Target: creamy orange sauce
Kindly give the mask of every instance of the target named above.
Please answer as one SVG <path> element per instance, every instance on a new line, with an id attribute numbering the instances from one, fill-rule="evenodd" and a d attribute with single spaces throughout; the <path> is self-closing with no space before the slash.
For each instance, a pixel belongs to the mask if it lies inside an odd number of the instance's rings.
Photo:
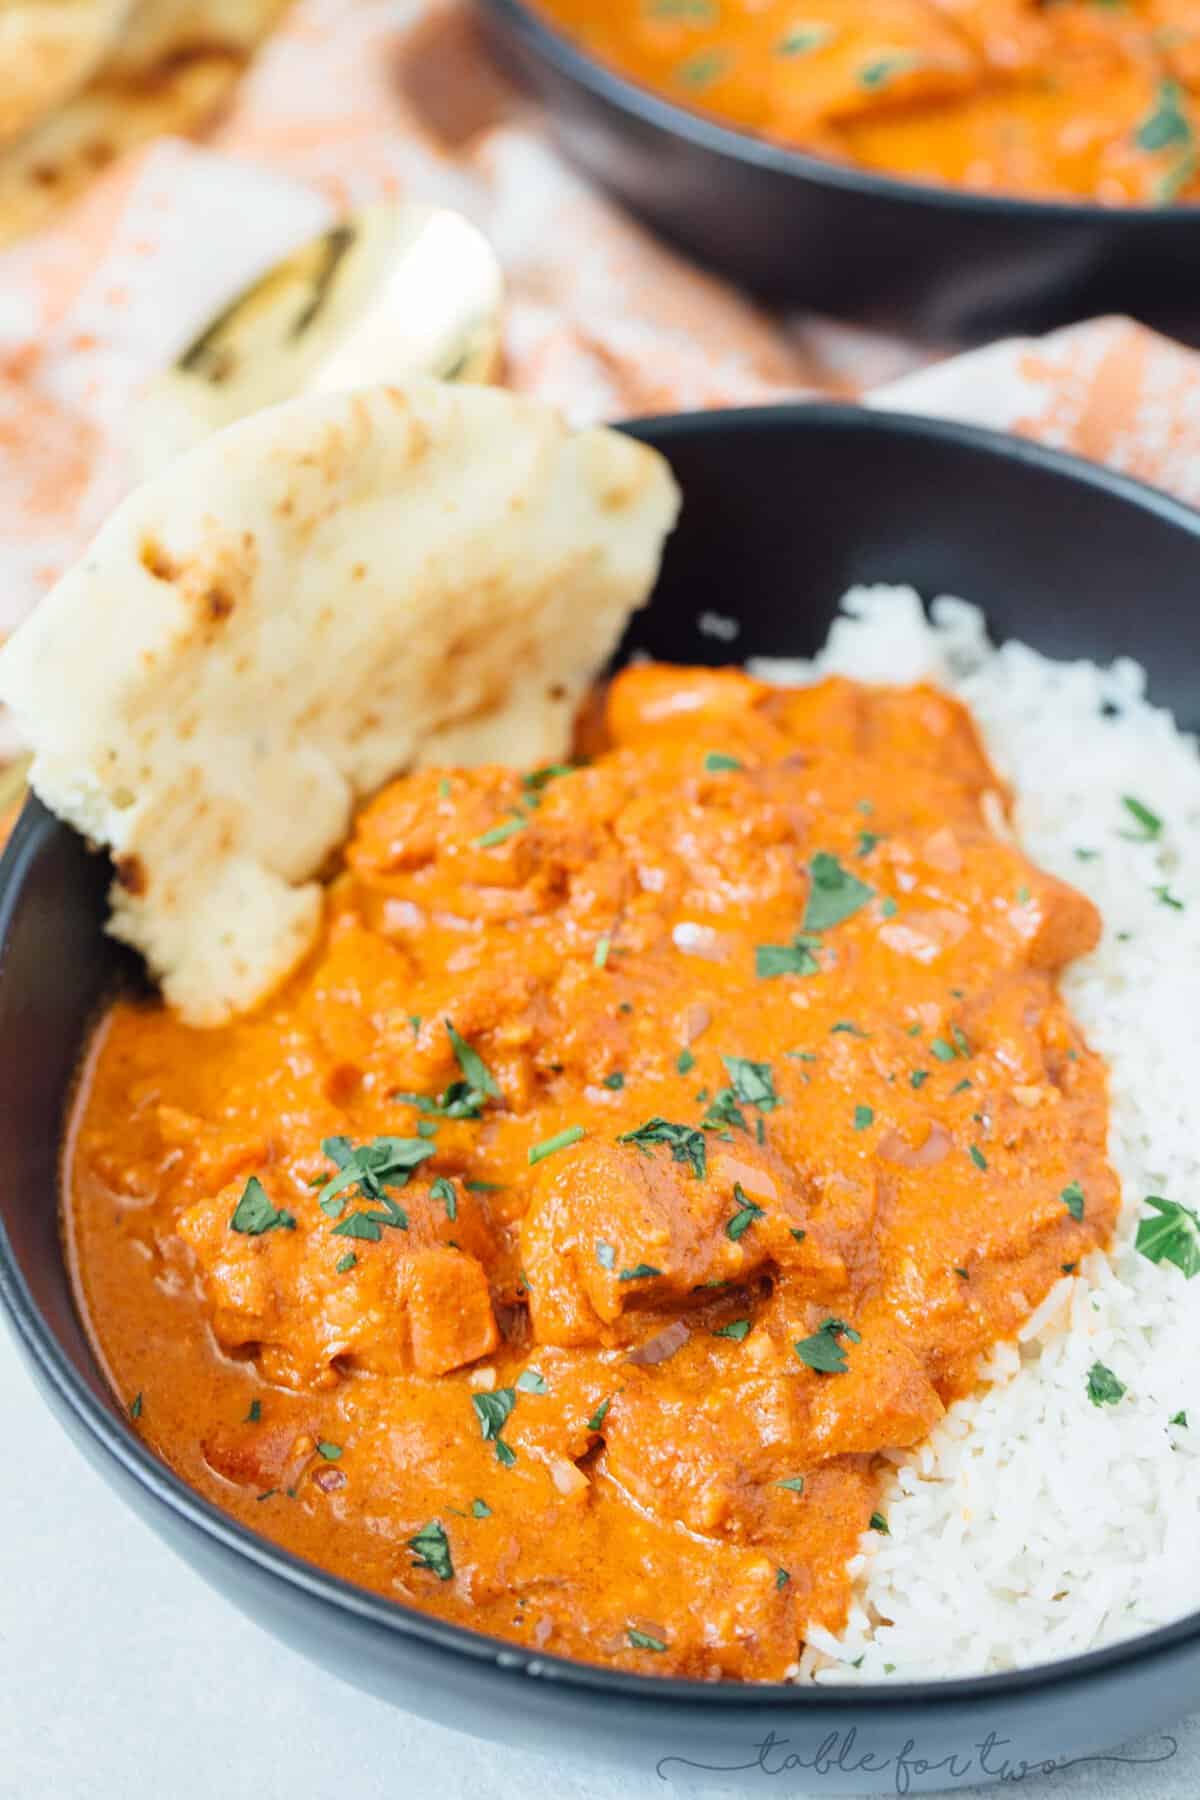
<path id="1" fill-rule="evenodd" d="M 813 1621 L 837 1629 L 848 1605 L 847 1561 L 882 1503 L 878 1453 L 917 1444 L 972 1381 L 981 1351 L 1014 1333 L 1056 1280 L 1112 1231 L 1119 1187 L 1106 1159 L 1107 1079 L 1058 995 L 1057 972 L 1096 942 L 1100 921 L 1088 900 L 1031 865 L 1004 833 L 1006 799 L 963 707 L 933 689 L 770 688 L 741 674 L 646 665 L 620 675 L 583 735 L 590 762 L 565 771 L 425 771 L 397 781 L 363 811 L 329 897 L 321 947 L 275 1001 L 227 1029 L 190 1031 L 158 1004 L 120 1000 L 104 1022 L 86 1067 L 67 1145 L 66 1219 L 82 1307 L 112 1380 L 147 1441 L 201 1493 L 302 1556 L 394 1598 L 536 1648 L 650 1672 L 748 1680 L 783 1677 Z"/>
<path id="2" fill-rule="evenodd" d="M 1200 11 L 1192 0 L 801 0 L 540 0 L 541 10 L 596 56 L 674 100 L 783 143 L 907 178 L 1013 195 L 1156 205 L 1200 197 Z"/>

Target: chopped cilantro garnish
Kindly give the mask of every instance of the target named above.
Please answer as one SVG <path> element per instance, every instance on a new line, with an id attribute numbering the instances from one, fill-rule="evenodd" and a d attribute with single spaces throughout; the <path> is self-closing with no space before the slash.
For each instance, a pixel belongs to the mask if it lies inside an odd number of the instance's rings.
<path id="1" fill-rule="evenodd" d="M 752 1327 L 752 1322 L 747 1317 L 730 1322 L 714 1329 L 712 1335 L 718 1337 L 731 1339 L 740 1343 L 745 1339 Z"/>
<path id="2" fill-rule="evenodd" d="M 497 1099 L 502 1097 L 498 1082 L 480 1055 L 459 1033 L 450 1020 L 446 1018 L 445 1025 L 455 1056 L 463 1075 L 472 1088 L 484 1095 Z"/>
<path id="3" fill-rule="evenodd" d="M 596 944 L 593 955 L 593 963 L 596 968 L 602 969 L 606 967 L 611 947 L 611 935 L 606 933 L 599 938 Z"/>
<path id="4" fill-rule="evenodd" d="M 724 1227 L 728 1238 L 736 1242 L 756 1219 L 763 1216 L 764 1209 L 749 1199 L 740 1185 L 735 1182 L 733 1193 L 739 1209 Z"/>
<path id="5" fill-rule="evenodd" d="M 476 1519 L 485 1519 L 492 1516 L 492 1510 L 486 1501 L 480 1497 L 472 1499 L 471 1512 Z"/>
<path id="6" fill-rule="evenodd" d="M 330 1137 L 322 1141 L 323 1152 L 337 1165 L 339 1173 L 325 1184 L 318 1197 L 321 1208 L 329 1217 L 337 1217 L 344 1208 L 346 1191 L 357 1186 L 365 1199 L 377 1201 L 399 1217 L 381 1216 L 377 1222 L 405 1227 L 407 1223 L 401 1210 L 388 1201 L 385 1189 L 389 1187 L 404 1188 L 416 1166 L 436 1153 L 432 1145 L 418 1138 L 380 1137 L 356 1147 L 345 1137 Z"/>
<path id="7" fill-rule="evenodd" d="M 543 1376 L 540 1372 L 532 1368 L 526 1368 L 517 1380 L 515 1386 L 517 1390 L 537 1394 L 545 1394 L 547 1390 L 547 1385 Z"/>
<path id="8" fill-rule="evenodd" d="M 660 1269 L 648 1264 L 642 1263 L 631 1268 L 623 1270 L 619 1273 L 618 1280 L 622 1282 L 634 1281 L 658 1277 L 661 1273 Z"/>
<path id="9" fill-rule="evenodd" d="M 862 1131 L 868 1128 L 873 1124 L 875 1115 L 873 1110 L 869 1105 L 859 1104 L 855 1109 L 853 1124 L 856 1131 Z"/>
<path id="10" fill-rule="evenodd" d="M 910 1077 L 910 1085 L 914 1090 L 918 1090 L 929 1077 L 929 1071 L 922 1069 L 918 1069 L 913 1071 Z"/>
<path id="11" fill-rule="evenodd" d="M 576 1124 L 568 1127 L 548 1139 L 530 1147 L 527 1154 L 528 1164 L 534 1165 L 561 1150 L 569 1147 L 585 1136 L 585 1128 Z"/>
<path id="12" fill-rule="evenodd" d="M 863 1030 L 856 1024 L 850 1021 L 841 1020 L 835 1023 L 830 1030 L 831 1035 L 843 1034 L 866 1040 L 870 1038 L 871 1034 Z"/>
<path id="13" fill-rule="evenodd" d="M 776 44 L 777 54 L 786 57 L 806 55 L 826 45 L 836 34 L 833 27 L 822 23 L 794 27 Z"/>
<path id="14" fill-rule="evenodd" d="M 603 1426 L 612 1402 L 612 1395 L 605 1398 L 587 1422 L 587 1429 L 594 1432 L 599 1432 Z"/>
<path id="15" fill-rule="evenodd" d="M 775 1579 L 775 1584 L 777 1591 L 787 1585 L 791 1578 L 789 1573 L 784 1567 L 777 1567 Z"/>
<path id="16" fill-rule="evenodd" d="M 836 857 L 824 852 L 817 852 L 810 862 L 810 888 L 802 928 L 803 932 L 820 932 L 840 924 L 857 912 L 874 897 L 874 890 L 860 881 L 842 866 Z"/>
<path id="17" fill-rule="evenodd" d="M 345 1274 L 347 1272 L 357 1264 L 357 1255 L 352 1251 L 342 1256 L 335 1265 L 336 1272 Z"/>
<path id="18" fill-rule="evenodd" d="M 260 1399 L 255 1398 L 251 1403 L 244 1421 L 248 1423 L 256 1423 L 260 1421 L 262 1412 Z"/>
<path id="19" fill-rule="evenodd" d="M 1087 1393 L 1092 1404 L 1097 1407 L 1117 1404 L 1127 1391 L 1125 1385 L 1102 1363 L 1098 1361 L 1092 1365 L 1087 1378 Z"/>
<path id="20" fill-rule="evenodd" d="M 668 1147 L 675 1162 L 689 1165 L 696 1179 L 704 1179 L 706 1172 L 706 1144 L 701 1131 L 694 1127 L 672 1122 L 656 1116 L 637 1130 L 621 1135 L 618 1142 L 634 1144 L 644 1155 L 650 1155 L 655 1146 L 664 1145 Z"/>
<path id="21" fill-rule="evenodd" d="M 856 846 L 855 854 L 861 858 L 868 857 L 880 841 L 882 841 L 881 834 L 863 831 L 859 835 Z"/>
<path id="22" fill-rule="evenodd" d="M 316 1447 L 318 1454 L 326 1461 L 336 1461 L 340 1459 L 343 1453 L 342 1446 L 327 1440 L 319 1440 Z"/>
<path id="23" fill-rule="evenodd" d="M 447 1219 L 453 1221 L 457 1219 L 457 1196 L 453 1181 L 444 1177 L 438 1177 L 431 1186 L 430 1193 L 432 1199 L 441 1201 L 445 1207 Z"/>
<path id="24" fill-rule="evenodd" d="M 333 1226 L 331 1235 L 364 1241 L 379 1242 L 382 1236 L 381 1227 L 370 1214 L 360 1212 L 354 1212 Z"/>
<path id="25" fill-rule="evenodd" d="M 143 1410 L 143 1395 L 140 1390 L 129 1405 L 128 1409 L 130 1418 L 135 1420 L 141 1417 Z"/>
<path id="26" fill-rule="evenodd" d="M 890 1528 L 884 1515 L 876 1511 L 872 1513 L 869 1522 L 869 1529 L 883 1535 L 890 1535 Z"/>
<path id="27" fill-rule="evenodd" d="M 498 1460 L 507 1467 L 516 1461 L 515 1454 L 507 1444 L 503 1443 L 501 1433 L 515 1405 L 516 1395 L 514 1388 L 502 1388 L 487 1392 L 472 1393 L 472 1404 L 480 1423 L 481 1435 L 484 1440 L 493 1442 Z"/>
<path id="28" fill-rule="evenodd" d="M 1082 1220 L 1084 1212 L 1085 1198 L 1084 1192 L 1078 1182 L 1072 1181 L 1061 1192 L 1061 1199 L 1071 1216 L 1077 1221 Z"/>
<path id="29" fill-rule="evenodd" d="M 695 88 L 709 85 L 725 72 L 730 60 L 726 53 L 713 49 L 698 52 L 678 66 L 677 78 L 686 85 Z"/>
<path id="30" fill-rule="evenodd" d="M 474 840 L 475 847 L 482 848 L 495 847 L 505 842 L 514 835 L 525 828 L 529 823 L 529 818 L 518 813 L 485 832 Z"/>
<path id="31" fill-rule="evenodd" d="M 696 1059 L 691 1049 L 686 1047 L 679 1052 L 676 1061 L 677 1072 L 681 1075 L 686 1075 L 694 1068 Z"/>
<path id="32" fill-rule="evenodd" d="M 1151 891 L 1159 903 L 1173 910 L 1181 911 L 1186 909 L 1184 902 L 1170 892 L 1169 886 L 1162 884 L 1152 888 Z"/>
<path id="33" fill-rule="evenodd" d="M 861 1341 L 859 1335 L 840 1319 L 826 1319 L 817 1332 L 804 1339 L 794 1342 L 793 1348 L 801 1361 L 819 1373 L 831 1374 L 845 1372 L 848 1367 L 846 1354 L 839 1340 L 843 1335 L 853 1342 Z"/>
<path id="34" fill-rule="evenodd" d="M 721 752 L 710 752 L 705 756 L 704 763 L 705 770 L 712 773 L 723 772 L 734 772 L 743 770 L 743 764 L 737 758 Z"/>
<path id="35" fill-rule="evenodd" d="M 1156 1216 L 1143 1218 L 1139 1223 L 1136 1240 L 1136 1249 L 1151 1262 L 1157 1264 L 1167 1261 L 1179 1269 L 1189 1281 L 1200 1272 L 1200 1215 L 1179 1203 L 1154 1195 L 1146 1196 L 1146 1205 L 1154 1209 Z"/>
<path id="36" fill-rule="evenodd" d="M 976 1145 L 969 1146 L 969 1154 L 976 1167 L 982 1171 L 988 1170 L 988 1162 L 982 1150 Z"/>
<path id="37" fill-rule="evenodd" d="M 625 1086 L 625 1075 L 620 1072 L 614 1072 L 604 1077 L 603 1085 L 613 1091 L 620 1091 Z"/>
<path id="38" fill-rule="evenodd" d="M 771 979 L 790 974 L 808 976 L 820 973 L 820 965 L 813 951 L 821 945 L 819 938 L 798 934 L 790 945 L 757 945 L 755 952 L 755 973 L 761 979 Z"/>
<path id="39" fill-rule="evenodd" d="M 780 1488 L 800 1494 L 804 1493 L 806 1478 L 802 1475 L 780 1480 L 776 1485 Z"/>
<path id="40" fill-rule="evenodd" d="M 486 1193 L 503 1191 L 503 1184 L 496 1183 L 478 1179 L 469 1179 L 463 1184 L 469 1192 Z"/>
<path id="41" fill-rule="evenodd" d="M 242 1234 L 256 1236 L 274 1228 L 295 1229 L 296 1221 L 291 1213 L 273 1205 L 258 1178 L 251 1175 L 230 1219 L 231 1229 Z"/>
<path id="42" fill-rule="evenodd" d="M 730 1077 L 737 1098 L 745 1104 L 757 1107 L 763 1111 L 769 1111 L 781 1104 L 774 1087 L 771 1064 L 751 1061 L 743 1058 L 722 1055 L 722 1060 Z"/>
<path id="43" fill-rule="evenodd" d="M 454 1575 L 450 1546 L 445 1530 L 441 1523 L 435 1520 L 426 1525 L 422 1531 L 407 1541 L 407 1547 L 414 1552 L 413 1567 L 429 1571 L 442 1581 L 450 1581 Z"/>
<path id="44" fill-rule="evenodd" d="M 943 1039 L 939 1037 L 932 1040 L 930 1047 L 932 1054 L 940 1061 L 946 1062 L 953 1061 L 956 1053 L 952 1046 Z"/>
<path id="45" fill-rule="evenodd" d="M 1164 78 L 1159 83 L 1156 93 L 1154 108 L 1142 121 L 1135 134 L 1135 141 L 1139 149 L 1152 154 L 1176 146 L 1187 148 L 1193 144 L 1193 129 L 1184 107 L 1184 93 L 1178 82 Z"/>
<path id="46" fill-rule="evenodd" d="M 858 78 L 861 85 L 870 89 L 882 88 L 897 74 L 909 70 L 917 65 L 920 59 L 913 54 L 899 54 L 879 58 L 865 65 L 860 69 Z"/>
<path id="47" fill-rule="evenodd" d="M 1168 1421 L 1169 1425 L 1187 1429 L 1189 1425 L 1187 1412 L 1181 1410 L 1171 1417 Z"/>
<path id="48" fill-rule="evenodd" d="M 1121 800 L 1125 808 L 1141 828 L 1139 832 L 1125 832 L 1120 835 L 1136 842 L 1149 842 L 1157 840 L 1162 834 L 1164 827 L 1163 820 L 1132 795 L 1124 795 Z"/>

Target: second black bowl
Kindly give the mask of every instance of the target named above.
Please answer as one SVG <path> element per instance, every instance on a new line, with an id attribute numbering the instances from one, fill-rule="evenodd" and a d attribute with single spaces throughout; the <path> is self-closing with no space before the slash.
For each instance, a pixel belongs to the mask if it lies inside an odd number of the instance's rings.
<path id="1" fill-rule="evenodd" d="M 556 138 L 574 161 L 662 234 L 764 299 L 893 327 L 935 343 L 979 341 L 1011 331 L 1038 331 L 1103 312 L 1128 311 L 1179 337 L 1200 334 L 1200 205 L 1125 208 L 1014 199 L 909 182 L 821 159 L 736 130 L 673 103 L 613 71 L 570 42 L 521 0 L 479 0 L 488 36 L 501 62 L 541 99 Z"/>

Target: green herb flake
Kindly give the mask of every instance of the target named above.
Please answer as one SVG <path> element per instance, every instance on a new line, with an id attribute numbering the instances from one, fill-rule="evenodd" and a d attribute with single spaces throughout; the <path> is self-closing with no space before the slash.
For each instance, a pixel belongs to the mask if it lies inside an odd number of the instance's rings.
<path id="1" fill-rule="evenodd" d="M 544 1376 L 534 1368 L 526 1368 L 517 1380 L 515 1386 L 518 1391 L 542 1395 L 548 1391 Z"/>
<path id="2" fill-rule="evenodd" d="M 821 932 L 836 926 L 853 916 L 874 897 L 874 890 L 845 869 L 836 857 L 824 852 L 817 852 L 809 865 L 810 887 L 802 927 L 803 932 Z"/>
<path id="3" fill-rule="evenodd" d="M 627 1636 L 630 1646 L 637 1649 L 647 1650 L 657 1653 L 665 1652 L 668 1644 L 652 1635 L 631 1626 L 627 1628 Z"/>
<path id="4" fill-rule="evenodd" d="M 363 1241 L 378 1242 L 382 1236 L 381 1226 L 369 1215 L 361 1212 L 355 1212 L 343 1219 L 333 1227 L 331 1235 Z"/>
<path id="5" fill-rule="evenodd" d="M 799 25 L 790 30 L 776 45 L 776 54 L 785 57 L 797 57 L 807 55 L 827 45 L 836 34 L 834 27 L 821 23 Z"/>
<path id="6" fill-rule="evenodd" d="M 764 1209 L 748 1198 L 740 1184 L 734 1183 L 733 1195 L 739 1209 L 726 1224 L 725 1229 L 726 1236 L 733 1241 L 738 1241 L 756 1219 L 764 1216 Z"/>
<path id="7" fill-rule="evenodd" d="M 469 1179 L 463 1184 L 468 1191 L 478 1193 L 490 1193 L 503 1191 L 503 1184 L 496 1183 L 478 1179 Z"/>
<path id="8" fill-rule="evenodd" d="M 1168 1422 L 1169 1425 L 1185 1429 L 1189 1428 L 1188 1416 L 1186 1411 L 1182 1410 L 1171 1416 Z"/>
<path id="9" fill-rule="evenodd" d="M 609 934 L 603 934 L 596 943 L 593 955 L 593 963 L 596 968 L 602 970 L 606 967 L 611 947 L 611 938 Z"/>
<path id="10" fill-rule="evenodd" d="M 550 1156 L 580 1141 L 585 1135 L 585 1128 L 576 1124 L 568 1127 L 550 1138 L 530 1147 L 527 1154 L 528 1165 L 535 1165 Z"/>
<path id="11" fill-rule="evenodd" d="M 944 1039 L 940 1037 L 933 1039 L 930 1046 L 931 1053 L 940 1061 L 949 1062 L 955 1059 L 955 1049 Z"/>
<path id="12" fill-rule="evenodd" d="M 713 1330 L 712 1336 L 730 1339 L 739 1343 L 744 1341 L 752 1327 L 752 1321 L 747 1318 L 732 1321 Z"/>
<path id="13" fill-rule="evenodd" d="M 388 1202 L 386 1188 L 403 1188 L 416 1168 L 435 1153 L 435 1147 L 419 1138 L 379 1137 L 355 1147 L 345 1136 L 323 1139 L 322 1150 L 337 1166 L 339 1172 L 325 1184 L 318 1196 L 320 1207 L 329 1217 L 337 1217 L 343 1210 L 349 1189 L 357 1187 L 364 1199 L 376 1201 L 386 1209 L 378 1221 L 406 1229 L 407 1221 L 401 1209 Z"/>
<path id="14" fill-rule="evenodd" d="M 1060 1197 L 1072 1218 L 1080 1222 L 1084 1216 L 1085 1196 L 1079 1183 L 1072 1181 L 1062 1191 Z"/>
<path id="15" fill-rule="evenodd" d="M 1135 134 L 1135 141 L 1139 149 L 1152 154 L 1174 147 L 1190 148 L 1193 142 L 1193 129 L 1184 107 L 1185 97 L 1182 88 L 1175 80 L 1163 79 L 1158 85 L 1153 109 L 1139 125 Z"/>
<path id="16" fill-rule="evenodd" d="M 274 1228 L 295 1229 L 296 1221 L 290 1212 L 274 1207 L 258 1178 L 251 1175 L 230 1219 L 231 1229 L 243 1235 L 258 1236 Z"/>
<path id="17" fill-rule="evenodd" d="M 662 1273 L 659 1269 L 651 1265 L 643 1263 L 628 1269 L 623 1270 L 619 1273 L 618 1280 L 623 1283 L 658 1277 Z"/>
<path id="18" fill-rule="evenodd" d="M 135 1396 L 128 1408 L 129 1416 L 132 1420 L 137 1420 L 142 1416 L 143 1408 L 143 1395 L 140 1390 Z"/>
<path id="19" fill-rule="evenodd" d="M 1092 1404 L 1098 1408 L 1104 1405 L 1115 1405 L 1120 1401 L 1127 1391 L 1126 1387 L 1106 1365 L 1098 1361 L 1092 1365 L 1087 1378 L 1087 1395 Z"/>
<path id="20" fill-rule="evenodd" d="M 620 1072 L 613 1072 L 603 1078 L 603 1085 L 613 1091 L 621 1091 L 625 1085 L 625 1075 Z"/>
<path id="21" fill-rule="evenodd" d="M 493 1516 L 492 1510 L 486 1501 L 479 1497 L 472 1499 L 471 1512 L 476 1519 L 485 1519 Z"/>
<path id="22" fill-rule="evenodd" d="M 863 831 L 858 836 L 855 853 L 860 858 L 864 858 L 870 855 L 877 845 L 883 840 L 881 834 Z"/>
<path id="23" fill-rule="evenodd" d="M 784 1567 L 777 1567 L 776 1571 L 775 1582 L 776 1590 L 779 1591 L 790 1582 L 790 1574 Z"/>
<path id="24" fill-rule="evenodd" d="M 445 1177 L 438 1177 L 433 1183 L 430 1190 L 430 1197 L 444 1204 L 447 1219 L 454 1222 L 458 1217 L 457 1196 L 453 1181 Z"/>
<path id="25" fill-rule="evenodd" d="M 722 1060 L 729 1075 L 737 1098 L 744 1104 L 765 1111 L 771 1111 L 782 1103 L 774 1087 L 772 1066 L 768 1063 L 751 1061 L 740 1057 L 722 1056 Z"/>
<path id="26" fill-rule="evenodd" d="M 729 772 L 741 772 L 744 766 L 741 761 L 734 757 L 721 752 L 710 752 L 705 756 L 704 763 L 705 770 L 710 773 Z"/>
<path id="27" fill-rule="evenodd" d="M 910 1085 L 915 1090 L 919 1090 L 929 1078 L 929 1071 L 922 1069 L 918 1069 L 913 1071 L 910 1077 Z"/>
<path id="28" fill-rule="evenodd" d="M 819 938 L 798 934 L 790 945 L 757 945 L 755 951 L 755 973 L 759 979 L 772 979 L 787 975 L 809 976 L 821 973 L 820 965 L 813 951 L 821 946 Z"/>
<path id="29" fill-rule="evenodd" d="M 471 1400 L 480 1424 L 482 1438 L 493 1443 L 498 1460 L 505 1466 L 510 1467 L 516 1460 L 515 1452 L 501 1439 L 501 1433 L 516 1403 L 516 1392 L 514 1388 L 501 1388 L 472 1394 Z"/>
<path id="30" fill-rule="evenodd" d="M 685 1048 L 679 1052 L 676 1061 L 677 1072 L 681 1075 L 686 1075 L 694 1068 L 696 1059 L 690 1048 Z"/>
<path id="31" fill-rule="evenodd" d="M 845 1373 L 848 1367 L 846 1354 L 839 1340 L 843 1335 L 853 1342 L 861 1341 L 858 1335 L 840 1319 L 827 1319 L 815 1334 L 794 1343 L 793 1348 L 800 1360 L 816 1372 L 826 1374 Z"/>
<path id="32" fill-rule="evenodd" d="M 634 1144 L 642 1154 L 649 1156 L 657 1146 L 664 1145 L 670 1149 L 672 1158 L 676 1163 L 689 1165 L 696 1179 L 705 1179 L 707 1149 L 702 1132 L 697 1128 L 677 1123 L 655 1116 L 634 1131 L 620 1135 L 618 1142 Z"/>
<path id="33" fill-rule="evenodd" d="M 491 848 L 501 845 L 529 824 L 529 818 L 515 813 L 513 816 L 485 832 L 474 840 L 474 848 Z"/>
<path id="34" fill-rule="evenodd" d="M 1200 1215 L 1182 1204 L 1151 1194 L 1144 1200 L 1157 1216 L 1145 1216 L 1139 1223 L 1136 1239 L 1136 1249 L 1152 1263 L 1159 1264 L 1165 1261 L 1175 1265 L 1189 1281 L 1200 1272 Z"/>
<path id="35" fill-rule="evenodd" d="M 474 1090 L 497 1100 L 502 1097 L 500 1086 L 489 1068 L 477 1051 L 461 1036 L 448 1018 L 444 1022 L 457 1061 L 464 1077 Z"/>
<path id="36" fill-rule="evenodd" d="M 343 1255 L 337 1262 L 335 1266 L 336 1272 L 344 1274 L 357 1265 L 357 1254 L 351 1251 Z"/>
<path id="37" fill-rule="evenodd" d="M 861 86 L 872 90 L 884 87 L 898 74 L 909 71 L 919 64 L 920 58 L 909 53 L 882 57 L 864 65 L 860 70 L 858 78 Z"/>
<path id="38" fill-rule="evenodd" d="M 869 1105 L 859 1104 L 855 1109 L 853 1124 L 855 1131 L 862 1131 L 868 1129 L 874 1122 L 875 1115 L 873 1109 Z"/>
<path id="39" fill-rule="evenodd" d="M 587 1430 L 594 1432 L 601 1432 L 612 1402 L 612 1395 L 605 1398 L 587 1422 Z"/>
<path id="40" fill-rule="evenodd" d="M 262 1414 L 261 1401 L 256 1398 L 251 1403 L 247 1413 L 243 1422 L 250 1423 L 256 1423 L 260 1421 Z"/>
<path id="41" fill-rule="evenodd" d="M 890 1535 L 890 1528 L 885 1516 L 876 1511 L 872 1513 L 869 1522 L 869 1529 L 883 1535 Z"/>
<path id="42" fill-rule="evenodd" d="M 326 1461 L 335 1462 L 341 1458 L 343 1451 L 342 1446 L 327 1440 L 319 1440 L 316 1447 L 319 1455 Z"/>
<path id="43" fill-rule="evenodd" d="M 806 1478 L 802 1475 L 784 1479 L 776 1484 L 779 1488 L 801 1494 L 805 1491 Z"/>
<path id="44" fill-rule="evenodd" d="M 1134 842 L 1151 842 L 1160 839 L 1164 829 L 1164 822 L 1160 817 L 1132 795 L 1122 795 L 1122 804 L 1140 828 L 1138 832 L 1122 832 L 1122 836 Z"/>
<path id="45" fill-rule="evenodd" d="M 704 50 L 687 59 L 678 67 L 677 76 L 680 82 L 691 88 L 701 88 L 710 85 L 727 71 L 731 60 L 727 53 L 716 50 Z"/>
<path id="46" fill-rule="evenodd" d="M 1177 911 L 1185 911 L 1185 903 L 1171 893 L 1168 885 L 1162 884 L 1152 888 L 1151 892 L 1160 904 Z"/>
<path id="47" fill-rule="evenodd" d="M 972 1161 L 979 1170 L 983 1171 L 987 1171 L 989 1165 L 983 1151 L 976 1145 L 969 1146 L 969 1154 Z"/>
<path id="48" fill-rule="evenodd" d="M 442 1581 L 453 1580 L 454 1572 L 450 1546 L 446 1532 L 440 1521 L 435 1520 L 426 1525 L 418 1534 L 406 1541 L 406 1547 L 414 1553 L 412 1567 L 429 1571 Z"/>

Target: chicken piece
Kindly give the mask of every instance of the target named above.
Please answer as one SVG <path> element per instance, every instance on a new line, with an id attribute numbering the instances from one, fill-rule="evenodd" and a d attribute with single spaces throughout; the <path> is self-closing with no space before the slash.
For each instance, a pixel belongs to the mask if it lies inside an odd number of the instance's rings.
<path id="1" fill-rule="evenodd" d="M 867 1454 L 885 1449 L 903 1449 L 920 1442 L 944 1415 L 945 1408 L 917 1356 L 901 1343 L 873 1343 L 870 1330 L 865 1328 L 858 1343 L 841 1340 L 848 1366 L 844 1373 L 815 1374 L 811 1398 L 809 1453 L 820 1459 L 849 1454 Z"/>
<path id="2" fill-rule="evenodd" d="M 458 1196 L 455 1220 L 449 1220 L 443 1203 L 415 1185 L 401 1195 L 407 1227 L 380 1226 L 377 1240 L 337 1237 L 313 1200 L 271 1199 L 281 1210 L 291 1206 L 295 1227 L 275 1226 L 255 1234 L 232 1230 L 231 1219 L 243 1188 L 236 1182 L 183 1214 L 178 1229 L 200 1263 L 217 1340 L 231 1350 L 254 1349 L 264 1378 L 293 1388 L 334 1386 L 340 1362 L 381 1374 L 441 1374 L 488 1354 L 499 1342 L 484 1263 L 491 1255 L 490 1233 L 474 1195 Z M 353 1201 L 347 1212 L 363 1210 Z"/>
<path id="3" fill-rule="evenodd" d="M 799 1242 L 791 1234 L 806 1225 L 806 1213 L 794 1178 L 780 1157 L 750 1142 L 727 1146 L 707 1134 L 657 1121 L 638 1144 L 589 1140 L 548 1166 L 521 1226 L 521 1248 L 536 1341 L 565 1345 L 612 1341 L 611 1327 L 628 1309 L 687 1303 L 719 1283 L 744 1281 L 770 1261 L 798 1262 L 826 1282 L 840 1273 L 840 1262 L 807 1237 Z M 686 1162 L 675 1161 L 661 1133 L 676 1134 L 673 1141 Z M 689 1151 L 704 1162 L 693 1165 L 685 1160 Z"/>

